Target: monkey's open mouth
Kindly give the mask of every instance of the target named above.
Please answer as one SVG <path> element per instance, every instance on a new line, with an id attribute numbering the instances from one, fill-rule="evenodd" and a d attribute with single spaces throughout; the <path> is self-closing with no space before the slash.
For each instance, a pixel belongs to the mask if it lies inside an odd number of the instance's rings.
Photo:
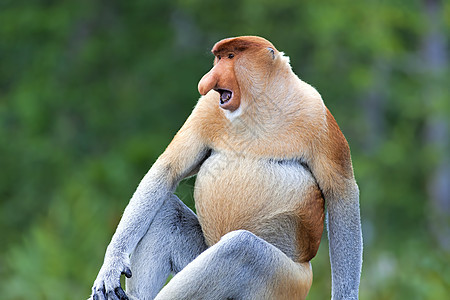
<path id="1" fill-rule="evenodd" d="M 232 98 L 233 94 L 230 90 L 222 89 L 216 89 L 216 90 L 220 95 L 220 105 L 224 105 L 225 104 Z"/>

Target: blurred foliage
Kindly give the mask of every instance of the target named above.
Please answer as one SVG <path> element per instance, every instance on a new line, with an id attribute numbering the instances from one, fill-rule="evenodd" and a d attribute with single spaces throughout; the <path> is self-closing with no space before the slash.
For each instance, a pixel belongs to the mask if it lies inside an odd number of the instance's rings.
<path id="1" fill-rule="evenodd" d="M 197 82 L 213 63 L 209 50 L 216 41 L 229 36 L 254 34 L 269 38 L 276 47 L 290 55 L 294 72 L 318 89 L 338 121 L 351 146 L 356 176 L 360 186 L 365 250 L 360 299 L 443 299 L 450 294 L 449 250 L 441 247 L 433 231 L 435 212 L 431 209 L 429 183 L 436 168 L 449 158 L 448 139 L 450 113 L 448 60 L 437 72 L 430 72 L 423 51 L 430 28 L 425 11 L 426 2 L 439 3 L 439 29 L 447 46 L 450 26 L 450 2 L 409 0 L 377 1 L 249 0 L 107 1 L 1 0 L 0 5 L 0 185 L 0 267 L 2 299 L 75 299 L 86 298 L 102 262 L 103 254 L 125 206 L 141 178 L 170 141 L 198 99 Z M 313 261 L 315 279 L 308 299 L 328 299 L 331 289 L 327 242 L 325 235 L 318 255 Z M 437 115 L 442 119 L 447 133 L 438 145 L 427 141 L 427 126 Z M 194 207 L 192 196 L 193 178 L 181 183 L 177 193 L 190 207 Z"/>

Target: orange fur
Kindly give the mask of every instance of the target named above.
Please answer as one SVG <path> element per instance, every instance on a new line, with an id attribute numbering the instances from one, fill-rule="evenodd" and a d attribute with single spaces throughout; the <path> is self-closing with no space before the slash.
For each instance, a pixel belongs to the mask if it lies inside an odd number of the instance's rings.
<path id="1" fill-rule="evenodd" d="M 273 282 L 273 290 L 274 292 L 272 297 L 260 297 L 267 299 L 305 299 L 307 295 L 312 284 L 312 278 L 313 276 L 311 266 L 309 262 L 305 263 L 297 263 L 292 265 L 286 266 L 282 266 L 283 268 L 278 271 L 275 282 Z"/>
<path id="2" fill-rule="evenodd" d="M 277 51 L 270 42 L 258 37 L 241 37 L 217 42 L 212 51 L 216 57 L 214 67 L 199 82 L 199 91 L 203 95 L 189 118 L 161 157 L 161 162 L 174 174 L 181 174 L 177 178 L 196 172 L 189 169 L 191 157 L 209 148 L 212 154 L 199 169 L 194 194 L 199 219 L 208 244 L 212 245 L 228 232 L 239 229 L 249 230 L 277 247 L 293 259 L 292 265 L 297 275 L 281 270 L 277 280 L 284 283 L 277 287 L 279 295 L 285 295 L 305 297 L 312 281 L 312 271 L 306 271 L 305 266 L 298 263 L 308 263 L 317 253 L 323 229 L 324 211 L 324 197 L 328 200 L 328 195 L 344 193 L 346 185 L 353 179 L 353 172 L 348 144 L 331 114 L 325 106 L 320 95 L 313 87 L 302 81 L 292 72 L 287 58 Z M 219 105 L 220 97 L 218 89 L 232 90 L 233 96 L 227 106 Z"/>

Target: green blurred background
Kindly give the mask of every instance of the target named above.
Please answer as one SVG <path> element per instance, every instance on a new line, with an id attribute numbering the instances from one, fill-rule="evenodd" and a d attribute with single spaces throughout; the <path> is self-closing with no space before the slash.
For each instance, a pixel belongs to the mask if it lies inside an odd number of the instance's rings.
<path id="1" fill-rule="evenodd" d="M 0 0 L 0 294 L 2 299 L 85 299 L 101 265 L 105 249 L 128 201 L 140 180 L 186 119 L 199 97 L 196 84 L 212 64 L 210 49 L 215 42 L 226 37 L 251 34 L 264 36 L 291 58 L 293 69 L 300 77 L 317 88 L 340 125 L 350 144 L 356 176 L 361 190 L 361 207 L 365 246 L 360 298 L 365 299 L 446 299 L 450 292 L 450 141 L 449 58 L 450 2 L 436 0 L 344 1 L 231 0 L 225 1 L 167 0 L 105 1 Z M 325 234 L 318 255 L 313 261 L 314 282 L 308 299 L 329 299 L 331 285 L 327 240 Z M 177 193 L 191 208 L 193 179 L 181 182 Z"/>

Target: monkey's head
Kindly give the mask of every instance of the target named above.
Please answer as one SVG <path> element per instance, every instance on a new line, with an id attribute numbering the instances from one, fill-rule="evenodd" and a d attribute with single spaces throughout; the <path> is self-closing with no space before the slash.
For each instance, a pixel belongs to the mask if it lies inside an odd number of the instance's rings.
<path id="1" fill-rule="evenodd" d="M 246 92 L 245 87 L 260 84 L 259 80 L 271 72 L 270 70 L 276 57 L 279 53 L 270 42 L 260 37 L 252 36 L 241 36 L 243 37 L 230 38 L 222 40 L 216 43 L 211 51 L 215 56 L 213 68 L 208 73 L 203 76 L 198 85 L 198 89 L 201 95 L 206 95 L 209 91 L 214 90 L 220 94 L 220 107 L 224 109 L 232 112 L 238 109 L 241 105 L 242 95 Z"/>

